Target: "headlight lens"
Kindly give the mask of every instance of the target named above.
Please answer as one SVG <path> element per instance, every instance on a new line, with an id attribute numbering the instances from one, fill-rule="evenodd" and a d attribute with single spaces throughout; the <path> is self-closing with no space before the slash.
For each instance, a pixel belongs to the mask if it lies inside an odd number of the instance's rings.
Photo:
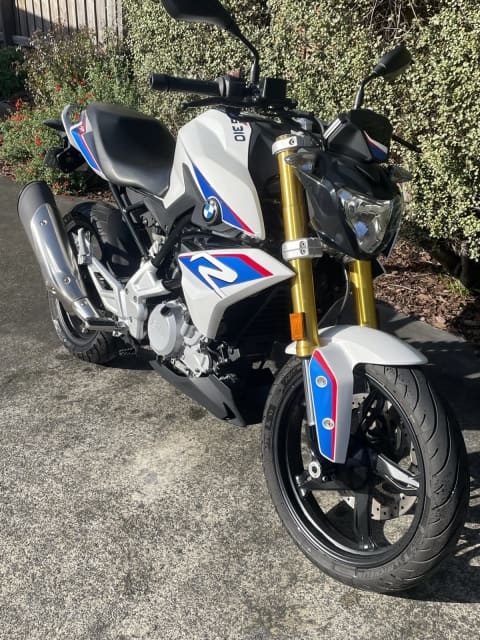
<path id="1" fill-rule="evenodd" d="M 391 200 L 382 200 L 370 198 L 364 195 L 348 189 L 340 189 L 337 193 L 344 210 L 347 222 L 355 234 L 360 249 L 365 253 L 374 253 L 382 243 L 387 243 L 392 239 L 398 228 L 403 207 L 403 198 L 400 193 Z M 389 232 L 386 238 L 387 231 Z"/>

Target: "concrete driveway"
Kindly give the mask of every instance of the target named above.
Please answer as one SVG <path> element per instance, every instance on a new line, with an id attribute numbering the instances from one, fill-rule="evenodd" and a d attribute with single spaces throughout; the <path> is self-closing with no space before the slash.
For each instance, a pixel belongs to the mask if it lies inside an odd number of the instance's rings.
<path id="1" fill-rule="evenodd" d="M 403 598 L 364 593 L 338 584 L 314 568 L 296 548 L 280 524 L 267 494 L 260 465 L 260 426 L 240 430 L 217 421 L 142 365 L 127 358 L 107 367 L 90 366 L 71 357 L 59 343 L 50 323 L 40 275 L 15 211 L 17 186 L 0 178 L 0 420 L 2 431 L 0 454 L 0 638 L 37 640 L 156 639 L 255 640 L 436 639 L 476 637 L 480 623 L 480 362 L 471 349 L 449 335 L 399 317 L 390 318 L 392 327 L 424 349 L 433 361 L 432 374 L 457 411 L 468 446 L 472 477 L 472 497 L 468 523 L 455 555 L 427 585 Z"/>

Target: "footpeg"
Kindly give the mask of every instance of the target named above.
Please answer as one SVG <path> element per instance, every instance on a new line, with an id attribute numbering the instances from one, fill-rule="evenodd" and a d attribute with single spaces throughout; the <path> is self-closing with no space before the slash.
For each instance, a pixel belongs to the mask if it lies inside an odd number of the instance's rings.
<path id="1" fill-rule="evenodd" d="M 85 319 L 85 325 L 88 330 L 103 331 L 122 334 L 127 333 L 127 327 L 123 324 L 115 321 L 115 320 L 107 318 L 95 317 Z"/>

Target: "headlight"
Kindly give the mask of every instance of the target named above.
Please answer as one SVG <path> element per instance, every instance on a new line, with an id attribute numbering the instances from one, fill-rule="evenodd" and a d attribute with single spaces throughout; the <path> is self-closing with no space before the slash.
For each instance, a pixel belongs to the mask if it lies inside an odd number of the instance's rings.
<path id="1" fill-rule="evenodd" d="M 370 198 L 362 194 L 344 188 L 336 192 L 343 207 L 348 224 L 355 233 L 359 247 L 366 254 L 374 253 L 382 244 L 386 244 L 392 240 L 398 228 L 403 207 L 403 198 L 400 194 L 391 200 L 382 200 Z M 387 231 L 389 237 L 386 237 Z"/>

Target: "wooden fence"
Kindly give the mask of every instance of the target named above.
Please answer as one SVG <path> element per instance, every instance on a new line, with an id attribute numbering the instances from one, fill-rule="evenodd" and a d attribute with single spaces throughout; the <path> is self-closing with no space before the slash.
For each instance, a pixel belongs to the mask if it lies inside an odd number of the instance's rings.
<path id="1" fill-rule="evenodd" d="M 42 31 L 47 32 L 57 25 L 65 26 L 70 32 L 86 26 L 95 33 L 98 40 L 102 41 L 106 29 L 110 29 L 122 36 L 122 5 L 121 0 L 0 0 L 0 42 L 4 44 L 28 44 L 31 35 L 36 31 Z"/>

